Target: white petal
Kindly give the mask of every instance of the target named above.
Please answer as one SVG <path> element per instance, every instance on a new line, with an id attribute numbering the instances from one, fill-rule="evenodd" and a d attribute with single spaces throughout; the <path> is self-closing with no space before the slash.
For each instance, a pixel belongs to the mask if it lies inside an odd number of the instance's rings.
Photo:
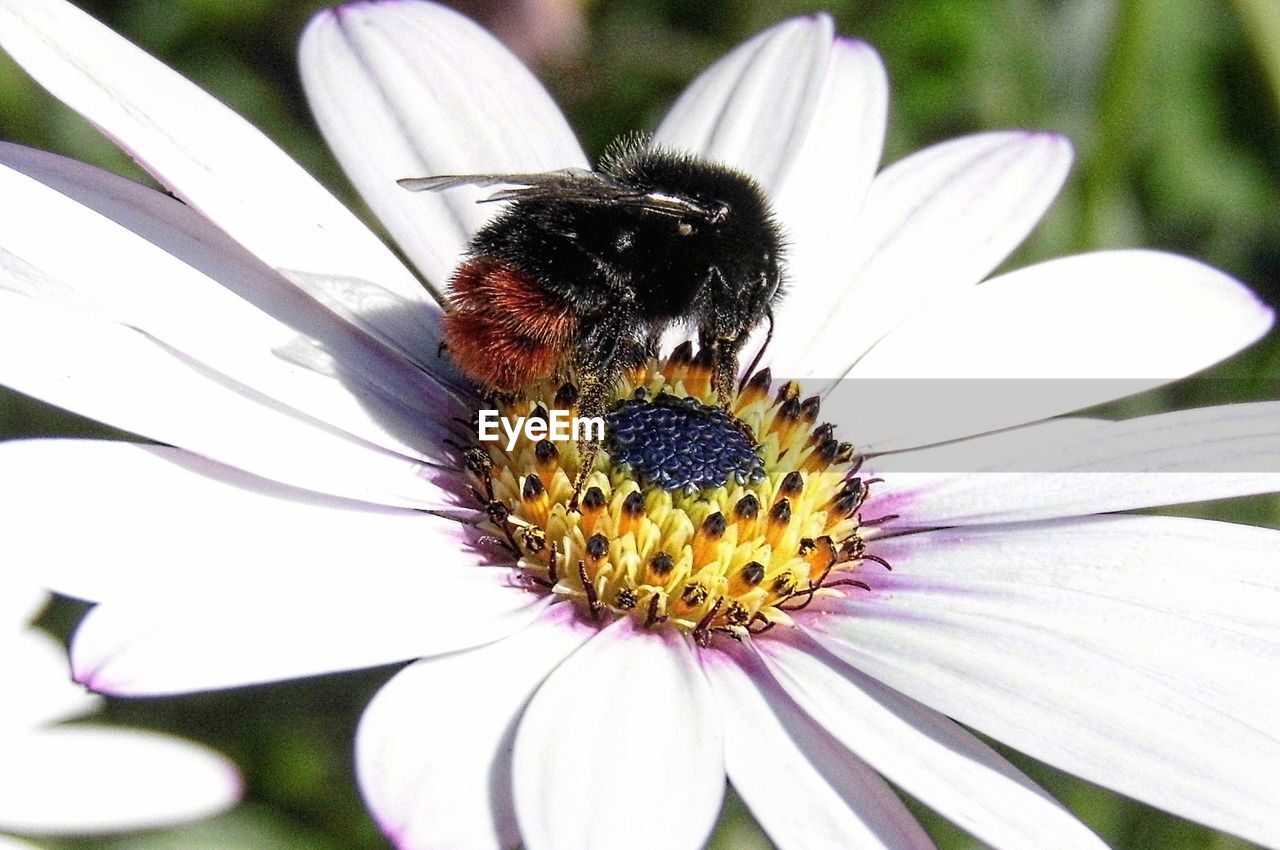
<path id="1" fill-rule="evenodd" d="M 411 193 L 395 183 L 400 178 L 448 174 L 539 172 L 588 165 L 576 139 L 548 93 L 519 60 L 474 22 L 443 6 L 408 1 L 392 3 L 356 3 L 320 13 L 305 30 L 300 50 L 302 77 L 308 100 L 324 135 L 355 186 L 421 272 L 441 292 L 472 235 L 501 206 L 475 203 L 494 191 L 480 189 Z"/>
<path id="2" fill-rule="evenodd" d="M 99 692 L 117 695 L 150 695 L 195 692 L 370 667 L 465 649 L 494 641 L 523 628 L 540 614 L 550 600 L 504 585 L 496 578 L 467 578 L 446 570 L 437 579 L 434 595 L 397 592 L 395 587 L 367 588 L 357 574 L 337 586 L 300 591 L 296 598 L 281 600 L 258 599 L 243 591 L 238 596 L 208 597 L 185 606 L 179 597 L 159 605 L 108 602 L 93 608 L 74 633 L 71 651 L 72 667 L 76 680 Z"/>
<path id="3" fill-rule="evenodd" d="M 782 693 L 767 670 L 749 652 L 702 652 L 702 664 L 721 707 L 725 736 L 725 761 L 730 781 L 780 850 L 843 850 L 850 847 L 931 850 L 935 846 L 889 785 L 863 761 L 844 748 Z"/>
<path id="4" fill-rule="evenodd" d="M 447 507 L 451 499 L 431 481 L 437 472 L 413 459 L 375 447 L 309 419 L 292 417 L 279 404 L 206 369 L 141 332 L 0 289 L 0 382 L 40 399 L 128 431 L 183 448 L 272 479 L 300 487 L 376 503 L 420 507 Z"/>
<path id="5" fill-rule="evenodd" d="M 304 286 L 337 302 L 352 321 L 375 332 L 424 363 L 434 362 L 437 343 L 436 317 L 439 311 L 416 279 L 362 223 L 259 131 L 203 91 L 63 0 L 3 0 L 0 4 L 0 45 L 45 87 L 116 141 L 166 186 L 259 257 Z"/>
<path id="6" fill-rule="evenodd" d="M 1277 566 L 1280 530 L 1188 518 L 1149 516 L 1106 516 L 1004 526 L 996 525 L 936 530 L 875 541 L 872 551 L 894 564 L 894 573 L 926 578 L 994 581 L 1093 594 L 1280 644 L 1280 570 Z"/>
<path id="7" fill-rule="evenodd" d="M 873 490 L 877 511 L 900 514 L 893 529 L 1029 520 L 1100 513 L 1280 491 L 1280 402 L 1261 402 L 1192 409 L 1114 422 L 1061 435 L 1061 439 L 996 465 L 964 471 L 956 465 L 941 473 L 894 472 Z M 977 454 L 973 459 L 979 463 L 987 459 Z"/>
<path id="8" fill-rule="evenodd" d="M 563 659 L 598 631 L 593 624 L 583 624 L 571 604 L 553 605 L 540 620 L 502 641 L 471 651 L 420 661 L 404 669 L 380 690 L 362 716 L 356 739 L 357 772 L 363 795 L 381 828 L 397 847 L 406 850 L 473 850 L 513 848 L 519 844 L 511 786 L 511 755 L 517 719 L 536 688 Z"/>
<path id="9" fill-rule="evenodd" d="M 607 847 L 618 850 L 660 847 L 673 850 L 701 848 L 715 823 L 724 790 L 723 750 L 718 710 L 686 637 L 670 629 L 648 631 L 626 616 L 604 630 L 556 669 L 534 696 L 517 729 L 513 762 L 515 801 L 521 834 L 529 850 L 556 847 Z"/>
<path id="10" fill-rule="evenodd" d="M 774 208 L 786 238 L 786 274 L 783 296 L 774 313 L 778 320 L 768 359 L 790 377 L 795 367 L 783 352 L 785 346 L 807 347 L 811 340 L 812 316 L 825 316 L 844 295 L 850 237 L 879 162 L 884 139 L 888 101 L 888 85 L 883 64 L 874 49 L 863 42 L 840 38 L 833 45 L 828 72 L 806 141 L 776 193 Z M 752 355 L 763 340 L 763 327 L 743 349 Z"/>
<path id="11" fill-rule="evenodd" d="M 895 784 L 987 844 L 1002 850 L 1025 848 L 1032 850 L 1106 848 L 1102 842 L 1026 776 L 952 721 L 846 666 L 802 641 L 760 640 L 754 644 L 780 685 L 819 724 Z"/>
<path id="12" fill-rule="evenodd" d="M 174 448 L 111 441 L 35 440 L 0 443 L 0 515 L 6 516 L 6 550 L 10 563 L 28 579 L 67 595 L 91 601 L 113 601 L 249 587 L 286 594 L 296 585 L 338 581 L 357 568 L 365 581 L 401 582 L 406 590 L 430 574 L 423 557 L 451 572 L 489 562 L 471 547 L 472 532 L 452 521 L 413 510 L 382 507 L 324 497 L 265 481 Z"/>
<path id="13" fill-rule="evenodd" d="M 205 367 L 279 402 L 293 415 L 314 418 L 389 449 L 415 457 L 442 452 L 431 445 L 449 433 L 438 420 L 448 418 L 448 396 L 408 362 L 349 325 L 224 236 L 190 208 L 169 197 L 74 161 L 10 145 L 0 145 L 0 193 L 8 201 L 0 211 L 0 286 L 141 331 Z M 290 350 L 316 350 L 327 359 L 326 368 L 304 368 Z M 76 251 L 67 251 L 66 233 L 75 233 Z"/>
<path id="14" fill-rule="evenodd" d="M 0 850 L 40 850 L 42 849 L 33 844 L 3 835 L 0 835 Z"/>
<path id="15" fill-rule="evenodd" d="M 5 741 L 5 758 L 0 761 L 0 828 L 25 833 L 58 834 L 95 833 L 166 826 L 211 815 L 233 805 L 242 794 L 238 772 L 227 760 L 199 746 L 154 733 L 89 726 L 48 728 L 18 740 Z"/>
<path id="16" fill-rule="evenodd" d="M 1273 313 L 1247 288 L 1219 271 L 1189 259 L 1151 251 L 1104 251 L 1058 259 L 1009 273 L 930 307 L 887 336 L 850 371 L 824 405 L 824 412 L 855 435 L 860 447 L 875 452 L 928 444 L 1031 422 L 1128 395 L 1194 373 L 1230 355 L 1259 338 L 1272 324 Z"/>
<path id="17" fill-rule="evenodd" d="M 831 66 L 833 23 L 829 15 L 819 14 L 787 21 L 759 34 L 730 52 L 696 78 L 672 107 L 655 132 L 654 139 L 659 144 L 736 167 L 754 177 L 769 194 L 780 190 L 808 139 L 818 106 L 823 99 Z"/>
<path id="18" fill-rule="evenodd" d="M 43 632 L 33 628 L 17 634 L 0 638 L 0 667 L 6 683 L 6 695 L 0 702 L 0 738 L 46 723 L 71 718 L 92 710 L 98 705 L 99 700 L 71 681 L 66 654 L 62 645 Z"/>
<path id="19" fill-rule="evenodd" d="M 975 617 L 993 616 L 1031 626 L 1101 655 L 1115 657 L 1150 676 L 1162 679 L 1178 691 L 1280 740 L 1280 697 L 1275 684 L 1280 675 L 1280 644 L 1162 610 L 1149 599 L 1128 600 L 1114 597 L 1107 581 L 1079 590 L 1057 587 L 1041 578 L 1040 563 L 1055 549 L 1062 564 L 1078 565 L 1100 546 L 1086 544 L 1084 555 L 1065 547 L 1081 535 L 1070 531 L 1059 540 L 1051 526 L 1031 540 L 1016 534 L 1002 552 L 980 544 L 972 549 L 945 532 L 938 539 L 928 533 L 914 543 L 913 551 L 942 548 L 952 569 L 946 576 L 931 571 L 915 572 L 910 554 L 899 558 L 895 571 L 874 576 L 872 594 L 857 596 L 858 605 L 879 602 L 878 616 L 931 617 L 939 611 Z M 1110 560 L 1135 560 L 1148 553 L 1141 542 L 1125 551 L 1125 538 L 1111 538 Z M 1258 590 L 1264 595 L 1269 587 L 1273 601 L 1280 584 L 1280 570 Z M 1280 532 L 1269 534 L 1273 556 L 1280 552 Z M 1210 566 L 1211 549 L 1200 549 L 1202 571 Z M 1147 535 L 1159 534 L 1161 523 L 1148 526 Z M 1000 570 L 1005 557 L 1013 566 Z M 1082 572 L 1090 572 L 1085 560 Z"/>
<path id="20" fill-rule="evenodd" d="M 961 722 L 1059 768 L 1193 820 L 1272 846 L 1280 840 L 1280 813 L 1273 804 L 1280 796 L 1280 742 L 1276 736 L 1277 646 L 1129 603 L 1116 603 L 1092 593 L 976 581 L 971 588 L 931 578 L 900 589 L 825 605 L 830 610 L 805 622 L 805 629 L 848 663 Z M 1251 674 L 1258 680 L 1239 695 L 1213 699 L 1215 691 L 1248 681 Z M 953 562 L 964 579 L 964 560 Z"/>
<path id="21" fill-rule="evenodd" d="M 805 298 L 784 299 L 778 310 L 781 335 L 777 354 L 771 356 L 776 374 L 794 377 L 838 378 L 875 343 L 931 301 L 974 285 L 1000 264 L 1036 225 L 1064 182 L 1072 157 L 1069 141 L 1047 133 L 1003 132 L 964 137 L 929 148 L 891 166 L 874 180 L 860 217 L 846 221 L 840 237 L 841 259 L 826 268 L 826 290 L 839 293 L 817 306 Z M 797 288 L 809 286 L 809 281 L 797 279 Z"/>

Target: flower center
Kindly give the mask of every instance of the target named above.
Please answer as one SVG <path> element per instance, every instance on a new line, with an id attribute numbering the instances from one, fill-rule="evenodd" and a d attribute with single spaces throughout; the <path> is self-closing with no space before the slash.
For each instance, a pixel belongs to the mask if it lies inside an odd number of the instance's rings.
<path id="1" fill-rule="evenodd" d="M 481 442 L 467 451 L 467 468 L 475 491 L 487 509 L 491 531 L 510 548 L 527 585 L 574 600 L 594 619 L 633 615 L 652 628 L 662 624 L 690 633 L 704 647 L 717 634 L 739 637 L 791 622 L 788 613 L 841 585 L 867 586 L 852 576 L 865 560 L 885 563 L 867 552 L 859 512 L 871 483 L 857 476 L 859 460 L 850 444 L 837 441 L 829 424 L 818 425 L 819 398 L 801 399 L 799 385 L 788 381 L 771 396 L 769 370 L 758 371 L 737 393 L 726 411 L 715 404 L 710 358 L 685 343 L 663 361 L 653 361 L 625 376 L 606 419 L 607 434 L 573 503 L 587 445 L 568 440 L 532 439 L 521 432 L 512 442 Z M 573 410 L 577 395 L 572 385 L 538 385 L 502 407 L 501 417 L 554 419 Z"/>

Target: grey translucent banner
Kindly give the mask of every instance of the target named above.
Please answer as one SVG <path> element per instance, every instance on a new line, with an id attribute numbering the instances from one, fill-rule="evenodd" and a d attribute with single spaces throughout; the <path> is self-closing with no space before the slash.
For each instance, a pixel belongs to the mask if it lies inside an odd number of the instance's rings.
<path id="1" fill-rule="evenodd" d="M 882 380 L 800 381 L 801 399 L 817 394 L 823 399 L 817 421 L 835 424 L 835 439 L 853 443 L 875 469 L 926 472 L 1006 471 L 1011 472 L 1128 472 L 1229 473 L 1280 472 L 1280 402 L 1251 402 L 1183 410 L 1118 421 L 1075 415 L 1076 411 L 1134 395 L 1167 383 L 1162 380 L 1101 379 L 1043 380 L 978 380 L 886 379 Z M 1215 389 L 1213 396 L 1228 398 L 1245 395 L 1243 386 Z M 771 391 L 777 394 L 784 380 L 775 380 Z"/>

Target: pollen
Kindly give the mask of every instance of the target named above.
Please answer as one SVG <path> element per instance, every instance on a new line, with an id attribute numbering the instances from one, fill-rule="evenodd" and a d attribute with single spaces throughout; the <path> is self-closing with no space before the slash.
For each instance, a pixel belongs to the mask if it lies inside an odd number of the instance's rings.
<path id="1" fill-rule="evenodd" d="M 802 399 L 799 386 L 790 381 L 774 391 L 768 370 L 760 370 L 743 383 L 726 409 L 718 406 L 711 380 L 712 359 L 684 344 L 664 360 L 651 360 L 620 381 L 606 419 L 606 436 L 584 479 L 579 476 L 587 445 L 519 437 L 511 448 L 500 442 L 478 443 L 467 451 L 466 473 L 488 519 L 489 535 L 509 549 L 524 587 L 575 601 L 588 616 L 601 622 L 627 615 L 652 628 L 677 628 L 707 647 L 716 637 L 737 638 L 793 623 L 790 614 L 820 597 L 867 586 L 855 576 L 869 561 L 881 569 L 889 565 L 868 551 L 885 518 L 863 521 L 861 511 L 873 481 L 859 477 L 860 460 L 851 444 L 838 442 L 833 425 L 818 424 L 821 402 L 817 397 Z M 504 418 L 546 416 L 557 409 L 575 415 L 578 393 L 571 382 L 550 381 L 535 385 L 502 406 Z"/>

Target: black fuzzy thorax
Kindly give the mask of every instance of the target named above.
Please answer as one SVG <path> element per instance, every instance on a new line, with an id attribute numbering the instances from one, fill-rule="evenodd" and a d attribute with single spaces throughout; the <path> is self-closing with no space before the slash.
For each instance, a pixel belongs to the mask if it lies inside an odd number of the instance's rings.
<path id="1" fill-rule="evenodd" d="M 694 326 L 704 338 L 740 339 L 758 324 L 777 295 L 782 273 L 782 237 L 762 190 L 748 176 L 724 166 L 630 142 L 617 147 L 603 158 L 597 171 L 612 185 L 688 199 L 710 210 L 724 210 L 721 220 L 675 216 L 601 198 L 517 199 L 474 237 L 471 254 L 496 257 L 534 280 L 538 286 L 567 305 L 578 319 L 581 355 L 600 364 L 626 367 L 642 360 L 664 328 L 682 321 Z"/>

